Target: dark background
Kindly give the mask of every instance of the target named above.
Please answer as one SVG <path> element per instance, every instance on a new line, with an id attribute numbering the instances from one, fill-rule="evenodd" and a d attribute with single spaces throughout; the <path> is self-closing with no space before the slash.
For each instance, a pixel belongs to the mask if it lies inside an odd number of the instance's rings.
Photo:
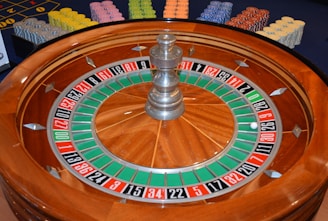
<path id="1" fill-rule="evenodd" d="M 312 65 L 318 68 L 320 73 L 325 76 L 328 76 L 328 0 L 230 0 L 233 4 L 233 9 L 231 17 L 235 16 L 247 7 L 252 6 L 270 11 L 270 18 L 269 23 L 271 23 L 283 16 L 289 16 L 302 21 L 306 22 L 304 29 L 301 45 L 296 46 L 292 51 L 303 58 Z M 10 71 L 13 67 L 21 62 L 24 58 L 17 56 L 13 47 L 13 41 L 12 39 L 13 29 L 8 27 L 2 30 L 1 30 L 11 65 L 11 68 L 4 71 L 0 74 L 0 80 L 2 80 Z M 87 17 L 90 17 L 90 13 L 89 2 L 94 2 L 97 0 L 52 0 L 51 2 L 59 3 L 57 8 L 55 10 L 65 7 L 69 7 L 80 13 L 86 14 Z M 189 20 L 195 20 L 207 6 L 211 0 L 189 0 Z M 128 4 L 129 0 L 113 0 L 114 3 L 126 19 L 128 19 Z M 157 18 L 162 18 L 166 0 L 152 0 L 152 3 L 157 15 Z M 36 14 L 32 16 L 42 20 L 48 21 L 47 15 L 38 15 Z M 1 0 L 0 4 L 12 2 L 21 2 L 17 0 Z M 0 19 L 3 20 L 5 12 L 0 7 Z M 40 3 L 45 1 L 34 0 L 34 2 Z"/>

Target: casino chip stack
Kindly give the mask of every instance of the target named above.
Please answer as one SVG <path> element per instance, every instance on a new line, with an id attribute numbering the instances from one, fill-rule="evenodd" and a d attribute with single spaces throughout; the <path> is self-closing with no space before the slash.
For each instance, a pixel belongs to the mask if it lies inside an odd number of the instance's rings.
<path id="1" fill-rule="evenodd" d="M 216 23 L 223 24 L 229 20 L 231 15 L 233 4 L 234 3 L 229 2 L 211 1 L 210 3 L 205 10 L 201 13 L 200 17 L 197 18 L 197 20 L 207 21 Z"/>
<path id="2" fill-rule="evenodd" d="M 189 0 L 167 0 L 166 3 L 163 14 L 164 19 L 165 18 L 175 18 L 184 19 L 188 19 L 189 15 Z"/>
<path id="3" fill-rule="evenodd" d="M 38 45 L 67 33 L 67 32 L 58 27 L 55 27 L 45 22 L 46 21 L 39 20 L 35 18 L 28 18 L 28 19 L 14 23 L 13 26 L 15 35 L 20 37 L 26 40 Z"/>
<path id="4" fill-rule="evenodd" d="M 54 26 L 58 27 L 69 32 L 75 31 L 84 28 L 98 24 L 98 22 L 97 21 L 93 21 L 89 18 L 88 18 L 83 14 L 81 14 L 76 11 L 74 11 L 70 8 L 63 8 L 58 11 L 50 11 L 48 14 L 49 23 Z"/>
<path id="5" fill-rule="evenodd" d="M 89 6 L 90 6 L 91 18 L 94 21 L 98 21 L 96 22 L 103 23 L 117 21 L 125 20 L 124 18 L 117 7 L 116 7 L 112 1 L 104 1 L 102 2 L 91 2 Z"/>
<path id="6" fill-rule="evenodd" d="M 139 19 L 156 18 L 156 13 L 152 6 L 152 4 L 151 0 L 129 0 L 128 7 L 129 5 L 129 19 Z"/>
<path id="7" fill-rule="evenodd" d="M 263 29 L 267 24 L 269 19 L 269 11 L 265 9 L 259 9 L 255 7 L 248 7 L 236 16 L 232 18 L 228 21 L 225 23 L 228 25 L 246 30 L 253 32 L 259 31 Z"/>
<path id="8" fill-rule="evenodd" d="M 261 35 L 265 36 L 279 42 L 284 45 L 290 48 L 294 48 L 296 44 L 298 46 L 301 42 L 302 37 L 305 24 L 305 22 L 300 20 L 295 20 L 295 19 L 288 16 L 283 16 L 281 19 L 277 20 L 273 23 L 272 23 L 268 26 L 263 28 L 263 31 L 261 31 L 255 32 Z"/>

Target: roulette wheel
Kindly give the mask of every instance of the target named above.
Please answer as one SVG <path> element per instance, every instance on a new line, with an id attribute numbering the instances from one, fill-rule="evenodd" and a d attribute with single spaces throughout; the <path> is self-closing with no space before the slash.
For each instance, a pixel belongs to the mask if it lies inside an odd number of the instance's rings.
<path id="1" fill-rule="evenodd" d="M 313 216 L 320 205 L 327 187 L 328 140 L 323 137 L 327 128 L 327 82 L 317 69 L 304 59 L 288 49 L 262 37 L 227 26 L 179 20 L 139 20 L 98 26 L 65 36 L 38 50 L 12 71 L 1 84 L 0 95 L 1 154 L 0 159 L 1 185 L 11 208 L 20 220 L 135 220 L 169 219 L 190 220 L 306 220 Z"/>

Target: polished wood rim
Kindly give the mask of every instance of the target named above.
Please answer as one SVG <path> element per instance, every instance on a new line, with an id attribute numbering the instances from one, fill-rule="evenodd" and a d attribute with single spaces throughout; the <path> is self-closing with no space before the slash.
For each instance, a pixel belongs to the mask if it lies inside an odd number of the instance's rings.
<path id="1" fill-rule="evenodd" d="M 83 220 L 132 219 L 136 216 L 142 217 L 146 220 L 152 217 L 165 220 L 177 217 L 190 220 L 211 220 L 215 217 L 220 217 L 225 220 L 237 220 L 246 218 L 268 220 L 284 218 L 295 219 L 306 219 L 315 212 L 327 187 L 328 140 L 323 137 L 326 131 L 328 99 L 327 85 L 304 60 L 267 40 L 251 34 L 221 26 L 215 26 L 198 22 L 174 21 L 136 21 L 119 23 L 108 26 L 101 26 L 65 37 L 39 50 L 24 61 L 0 84 L 0 99 L 1 151 L 0 162 L 3 188 L 12 208 L 23 219 L 39 216 L 62 220 L 72 219 Z M 53 101 L 74 79 L 93 69 L 86 61 L 86 56 L 94 60 L 98 67 L 116 61 L 141 56 L 147 56 L 147 52 L 130 51 L 131 46 L 143 45 L 149 47 L 155 44 L 156 36 L 165 31 L 169 31 L 177 37 L 177 44 L 184 49 L 184 56 L 200 59 L 219 64 L 244 75 L 269 94 L 278 88 L 288 88 L 284 96 L 272 98 L 280 112 L 284 130 L 282 145 L 275 159 L 268 168 L 283 173 L 280 179 L 271 179 L 264 174 L 259 176 L 248 184 L 226 195 L 213 199 L 188 204 L 156 205 L 120 199 L 101 192 L 83 184 L 62 167 L 54 155 L 48 154 L 49 145 L 44 131 L 35 132 L 27 129 L 22 125 L 33 122 L 37 122 L 42 125 L 46 125 L 47 117 Z M 61 179 L 56 179 L 44 168 L 48 166 L 59 168 Z M 300 136 L 296 138 L 293 131 L 296 124 L 301 130 Z M 238 61 L 246 63 L 249 68 L 238 65 Z M 22 208 L 28 208 L 28 212 Z"/>

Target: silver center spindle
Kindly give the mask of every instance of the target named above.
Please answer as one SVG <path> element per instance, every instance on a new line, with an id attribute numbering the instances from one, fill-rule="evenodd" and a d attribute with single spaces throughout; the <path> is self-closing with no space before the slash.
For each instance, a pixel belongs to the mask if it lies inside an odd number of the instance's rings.
<path id="1" fill-rule="evenodd" d="M 176 40 L 175 36 L 170 34 L 162 34 L 157 37 L 158 46 L 156 45 L 150 49 L 150 62 L 158 68 L 154 76 L 153 81 L 153 86 L 150 91 L 148 95 L 148 99 L 145 108 L 146 112 L 152 117 L 159 120 L 170 120 L 175 119 L 182 115 L 184 111 L 183 95 L 178 87 L 179 82 L 179 78 L 176 73 L 175 69 L 182 60 L 182 49 L 179 47 L 174 45 Z"/>

